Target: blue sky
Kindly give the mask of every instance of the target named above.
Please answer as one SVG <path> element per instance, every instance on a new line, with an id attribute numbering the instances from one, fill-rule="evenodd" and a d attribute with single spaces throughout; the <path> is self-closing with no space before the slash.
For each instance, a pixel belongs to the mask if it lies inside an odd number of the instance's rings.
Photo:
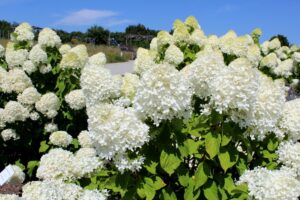
<path id="1" fill-rule="evenodd" d="M 193 0 L 110 0 L 0 0 L 0 19 L 4 19 L 13 22 L 21 22 L 25 21 L 37 26 L 44 27 L 60 28 L 69 31 L 84 31 L 90 26 L 95 24 L 103 26 L 112 31 L 123 31 L 128 25 L 141 23 L 150 28 L 160 30 L 171 30 L 174 19 L 180 19 L 184 20 L 188 15 L 194 15 L 198 20 L 202 28 L 206 34 L 215 34 L 220 35 L 225 34 L 228 30 L 233 29 L 240 35 L 250 33 L 254 28 L 258 27 L 262 29 L 263 33 L 262 41 L 268 39 L 273 35 L 278 34 L 286 35 L 291 42 L 300 45 L 300 0 L 288 0 L 284 1 L 276 0 L 253 0 L 249 1 L 241 0 L 213 0 L 209 1 Z"/>

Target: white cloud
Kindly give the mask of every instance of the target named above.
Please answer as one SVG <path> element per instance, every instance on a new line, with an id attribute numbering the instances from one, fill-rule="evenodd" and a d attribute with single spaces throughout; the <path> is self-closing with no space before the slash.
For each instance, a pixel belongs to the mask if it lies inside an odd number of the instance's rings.
<path id="1" fill-rule="evenodd" d="M 87 25 L 98 24 L 98 22 L 102 21 L 105 19 L 117 16 L 117 13 L 112 11 L 104 10 L 95 10 L 87 9 L 83 9 L 78 11 L 73 12 L 68 15 L 64 17 L 55 24 L 60 25 L 72 25 L 72 26 L 76 25 L 80 26 L 83 25 Z"/>

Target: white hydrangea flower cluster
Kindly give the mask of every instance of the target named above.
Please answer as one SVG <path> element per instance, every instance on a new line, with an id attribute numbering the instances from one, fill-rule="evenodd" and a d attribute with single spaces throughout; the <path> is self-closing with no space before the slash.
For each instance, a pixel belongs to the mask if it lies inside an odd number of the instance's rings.
<path id="1" fill-rule="evenodd" d="M 253 170 L 246 170 L 237 183 L 239 184 L 246 183 L 248 184 L 249 196 L 255 199 L 260 200 L 272 200 L 276 199 L 287 200 L 297 200 L 300 195 L 300 182 L 297 178 L 296 174 L 293 170 L 284 167 L 279 170 L 269 170 L 265 168 L 256 168 Z"/>
<path id="2" fill-rule="evenodd" d="M 112 104 L 102 103 L 103 104 L 98 104 L 87 109 L 88 116 L 89 132 L 91 138 L 97 151 L 97 154 L 102 158 L 110 159 L 117 153 L 124 153 L 128 150 L 134 150 L 140 147 L 149 140 L 148 131 L 148 126 L 142 122 L 140 120 L 133 109 L 129 108 L 126 109 L 122 107 L 116 106 Z"/>
<path id="3" fill-rule="evenodd" d="M 32 87 L 32 82 L 30 78 L 28 77 L 24 71 L 20 69 L 15 68 L 8 71 L 9 72 L 4 72 L 3 80 L 1 80 L 0 84 L 1 82 L 0 88 L 6 93 L 11 93 L 13 92 L 18 93 L 22 93 L 26 88 L 31 87 Z"/>
<path id="4" fill-rule="evenodd" d="M 3 140 L 4 141 L 8 141 L 12 139 L 14 140 L 18 140 L 19 138 L 19 137 L 14 129 L 6 129 L 1 132 L 1 136 Z"/>
<path id="5" fill-rule="evenodd" d="M 29 110 L 21 104 L 19 102 L 15 101 L 9 101 L 5 106 L 3 112 L 4 121 L 7 123 L 13 123 L 17 121 L 25 121 L 29 116 Z"/>
<path id="6" fill-rule="evenodd" d="M 122 96 L 127 98 L 131 100 L 133 100 L 135 96 L 136 92 L 138 86 L 140 81 L 138 76 L 134 74 L 129 73 L 125 73 L 122 80 L 122 85 L 120 89 L 121 93 Z"/>
<path id="7" fill-rule="evenodd" d="M 28 51 L 25 49 L 20 49 L 16 50 L 12 49 L 13 50 L 7 49 L 6 53 L 5 54 L 5 59 L 10 69 L 17 67 L 21 67 L 27 59 L 29 55 Z"/>
<path id="8" fill-rule="evenodd" d="M 195 95 L 196 95 L 201 98 L 205 98 L 209 96 L 209 87 L 214 78 L 225 66 L 224 59 L 222 54 L 221 51 L 213 49 L 211 46 L 206 46 L 203 51 L 199 52 L 195 61 L 188 67 L 183 68 L 182 72 L 187 74 L 187 79 L 191 82 L 194 89 Z"/>
<path id="9" fill-rule="evenodd" d="M 65 96 L 65 101 L 67 102 L 71 109 L 75 110 L 79 110 L 84 108 L 86 104 L 85 99 L 85 97 L 82 90 L 80 89 L 76 89 L 78 90 L 73 90 L 68 94 Z"/>
<path id="10" fill-rule="evenodd" d="M 40 45 L 36 44 L 38 45 L 36 45 L 30 50 L 29 55 L 29 59 L 36 65 L 43 64 L 47 63 L 48 59 L 47 61 L 47 53 L 42 49 Z"/>
<path id="11" fill-rule="evenodd" d="M 96 155 L 95 150 L 91 148 L 85 148 L 78 150 L 75 155 L 71 152 L 59 148 L 55 149 L 51 149 L 47 154 L 43 155 L 40 161 L 39 167 L 38 167 L 36 176 L 40 179 L 46 180 L 50 179 L 51 180 L 56 179 L 69 180 L 78 179 L 87 176 L 92 173 L 96 170 L 102 167 L 102 163 L 100 159 Z"/>
<path id="12" fill-rule="evenodd" d="M 271 53 L 262 58 L 262 60 L 260 62 L 260 66 L 266 67 L 272 70 L 273 70 L 279 65 L 280 61 L 275 53 Z"/>
<path id="13" fill-rule="evenodd" d="M 157 35 L 157 42 L 156 40 L 157 44 L 156 45 L 158 49 L 157 50 L 164 46 L 168 44 L 172 44 L 174 43 L 174 39 L 173 39 L 172 35 L 168 34 L 170 33 L 165 31 L 160 31 Z M 138 55 L 137 53 L 137 57 L 141 57 Z"/>
<path id="14" fill-rule="evenodd" d="M 237 115 L 240 113 L 247 112 L 252 104 L 253 104 L 255 95 L 258 87 L 258 72 L 253 68 L 251 64 L 247 59 L 243 58 L 239 58 L 231 62 L 229 66 L 221 70 L 210 84 L 210 92 L 211 94 L 210 98 L 210 102 L 216 110 L 220 113 L 227 112 L 233 115 Z"/>
<path id="15" fill-rule="evenodd" d="M 299 177 L 300 173 L 300 143 L 298 142 L 296 142 L 296 143 L 290 140 L 289 141 L 283 142 L 280 145 L 276 153 L 278 154 L 278 162 L 282 163 L 283 164 L 287 167 L 292 168 L 290 169 L 296 171 L 296 172 Z"/>
<path id="16" fill-rule="evenodd" d="M 182 61 L 183 63 L 184 57 L 184 56 L 182 52 L 178 47 L 174 45 L 170 45 L 167 49 L 165 53 L 165 57 L 164 60 L 169 63 L 172 64 L 179 65 Z"/>
<path id="17" fill-rule="evenodd" d="M 133 171 L 131 172 L 139 171 L 141 169 L 145 159 L 144 157 L 141 157 L 133 159 L 128 158 L 128 156 L 120 154 L 117 154 L 114 159 L 114 163 L 118 170 L 119 171 L 124 174 L 125 170 Z"/>
<path id="18" fill-rule="evenodd" d="M 49 138 L 50 142 L 55 145 L 61 147 L 66 147 L 71 144 L 72 140 L 73 139 L 71 135 L 70 135 L 65 131 L 56 131 L 52 133 Z"/>
<path id="19" fill-rule="evenodd" d="M 58 114 L 57 111 L 59 110 L 60 104 L 59 98 L 53 93 L 50 92 L 45 94 L 40 98 L 40 100 L 35 103 L 35 108 L 44 115 L 49 118 L 53 118 Z"/>
<path id="20" fill-rule="evenodd" d="M 149 69 L 154 65 L 155 65 L 155 55 L 156 57 L 155 51 L 147 50 L 143 48 L 139 48 L 137 51 L 137 57 L 134 62 L 134 70 L 136 73 L 141 74 Z"/>
<path id="21" fill-rule="evenodd" d="M 59 180 L 46 180 L 44 181 L 35 181 L 28 183 L 24 186 L 23 187 L 23 191 L 22 198 L 20 199 L 29 200 L 47 200 L 51 199 L 56 200 L 93 200 L 106 200 L 107 198 L 107 193 L 105 190 L 101 191 L 97 190 L 88 190 L 84 189 L 79 186 L 72 183 L 65 183 Z"/>
<path id="22" fill-rule="evenodd" d="M 187 80 L 176 70 L 174 66 L 167 64 L 159 64 L 154 66 L 143 74 L 141 78 L 139 87 L 137 89 L 136 95 L 133 102 L 133 106 L 136 111 L 140 115 L 144 118 L 148 117 L 153 120 L 154 124 L 158 126 L 162 120 L 170 120 L 176 117 L 180 118 L 189 116 L 191 109 L 191 99 L 193 94 L 193 90 L 191 86 Z"/>
<path id="23" fill-rule="evenodd" d="M 235 32 L 231 30 L 226 34 L 223 36 L 219 38 L 219 46 L 222 52 L 227 54 L 230 55 L 234 55 L 240 57 L 246 57 L 248 52 L 249 47 L 253 45 L 255 43 L 254 42 L 250 35 L 247 35 L 238 37 Z"/>
<path id="24" fill-rule="evenodd" d="M 44 129 L 46 133 L 50 133 L 54 132 L 58 130 L 58 128 L 57 124 L 52 123 L 49 123 L 45 124 L 45 125 Z"/>
<path id="25" fill-rule="evenodd" d="M 49 28 L 44 28 L 39 34 L 38 39 L 38 43 L 41 47 L 45 49 L 46 47 L 50 47 L 54 48 L 55 47 L 59 48 L 61 45 L 61 40 L 59 36 L 58 36 L 56 32 Z"/>
<path id="26" fill-rule="evenodd" d="M 71 50 L 72 47 L 68 44 L 64 44 L 60 46 L 62 47 L 59 48 L 59 52 L 63 55 L 65 54 L 70 50 Z"/>
<path id="27" fill-rule="evenodd" d="M 25 89 L 22 93 L 18 95 L 17 100 L 18 98 L 18 102 L 22 103 L 24 105 L 32 105 L 36 103 L 36 102 L 40 100 L 41 96 L 41 95 L 37 90 L 37 89 L 33 87 L 29 87 Z"/>
<path id="28" fill-rule="evenodd" d="M 0 194 L 0 199 L 3 200 L 25 200 L 23 199 L 17 195 L 13 194 Z"/>
<path id="29" fill-rule="evenodd" d="M 11 37 L 12 41 L 17 42 L 21 42 L 25 41 L 29 42 L 33 41 L 34 37 L 33 30 L 31 25 L 25 22 L 26 23 L 22 23 L 16 27 L 14 32 L 11 35 Z"/>
<path id="30" fill-rule="evenodd" d="M 101 101 L 105 101 L 109 99 L 118 97 L 120 94 L 120 89 L 121 83 L 115 79 L 114 78 L 111 74 L 109 70 L 103 67 L 92 64 L 93 65 L 87 65 L 82 71 L 80 82 L 84 95 L 86 99 L 86 104 L 88 105 L 92 105 L 96 103 Z"/>
<path id="31" fill-rule="evenodd" d="M 279 76 L 287 78 L 292 75 L 292 72 L 294 68 L 294 61 L 291 59 L 287 59 L 281 62 L 280 63 L 274 70 L 274 73 Z"/>
<path id="32" fill-rule="evenodd" d="M 90 65 L 95 65 L 104 67 L 104 66 L 106 63 L 106 57 L 104 53 L 100 52 L 96 54 L 90 57 L 89 56 L 88 63 Z"/>
<path id="33" fill-rule="evenodd" d="M 74 47 L 67 52 L 68 53 L 63 54 L 62 59 L 60 63 L 60 67 L 63 69 L 82 69 L 85 65 L 88 60 L 88 56 L 87 49 L 85 45 L 76 45 L 78 46 Z"/>
<path id="34" fill-rule="evenodd" d="M 278 129 L 277 123 L 282 112 L 282 108 L 285 103 L 285 92 L 286 88 L 283 80 L 279 79 L 274 81 L 269 77 L 259 72 L 259 86 L 255 96 L 255 103 L 251 105 L 250 112 L 249 110 L 248 115 L 240 125 L 247 127 L 250 135 L 255 135 L 259 139 L 263 139 L 267 133 L 274 132 L 279 139 L 283 139 L 285 134 L 281 133 Z"/>
<path id="35" fill-rule="evenodd" d="M 31 74 L 36 71 L 37 71 L 37 66 L 30 60 L 26 60 L 23 65 L 22 68 L 26 73 L 30 75 Z"/>
<path id="36" fill-rule="evenodd" d="M 88 131 L 81 131 L 78 136 L 78 140 L 80 145 L 82 146 L 80 147 L 87 148 L 92 148 L 93 146 L 93 142 L 90 136 Z"/>
<path id="37" fill-rule="evenodd" d="M 299 140 L 300 138 L 300 111 L 299 113 L 300 107 L 300 98 L 285 102 L 285 104 L 281 107 L 280 108 L 282 109 L 282 113 L 279 120 L 278 124 L 279 128 L 283 133 L 287 133 L 290 138 L 291 139 L 295 141 Z"/>

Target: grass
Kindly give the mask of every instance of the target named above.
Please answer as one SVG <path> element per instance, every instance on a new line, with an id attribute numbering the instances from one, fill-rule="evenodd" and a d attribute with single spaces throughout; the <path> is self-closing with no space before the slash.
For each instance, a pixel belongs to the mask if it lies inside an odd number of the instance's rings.
<path id="1" fill-rule="evenodd" d="M 130 52 L 121 51 L 119 48 L 111 46 L 99 45 L 85 44 L 87 48 L 89 56 L 93 55 L 99 52 L 103 52 L 106 56 L 107 60 L 107 64 L 108 63 L 125 62 L 133 58 L 133 54 L 134 53 Z M 5 47 L 9 40 L 7 39 L 0 39 L 0 44 Z M 72 46 L 76 46 L 74 45 L 72 44 Z"/>

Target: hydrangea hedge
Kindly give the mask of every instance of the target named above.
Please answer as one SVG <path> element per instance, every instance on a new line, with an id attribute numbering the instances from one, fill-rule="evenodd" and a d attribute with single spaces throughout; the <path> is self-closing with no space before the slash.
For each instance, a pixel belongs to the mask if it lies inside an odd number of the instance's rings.
<path id="1" fill-rule="evenodd" d="M 220 37 L 214 35 L 206 36 L 194 17 L 188 17 L 185 22 L 178 20 L 174 22 L 172 33 L 161 31 L 152 41 L 149 50 L 141 48 L 138 50 L 133 73 L 122 75 L 113 75 L 105 67 L 106 59 L 104 54 L 100 53 L 89 57 L 85 46 L 81 45 L 74 47 L 62 43 L 55 32 L 47 28 L 43 29 L 39 34 L 37 43 L 33 42 L 34 35 L 30 24 L 24 23 L 17 27 L 6 47 L 0 47 L 0 130 L 1 168 L 14 163 L 15 174 L 10 180 L 11 184 L 24 183 L 21 197 L 14 195 L 0 195 L 0 199 L 51 200 L 73 199 L 77 200 L 94 199 L 222 199 L 297 199 L 300 195 L 300 106 L 299 92 L 300 58 L 300 48 L 296 46 L 287 47 L 281 45 L 278 38 L 259 44 L 260 30 L 256 28 L 250 35 L 238 36 L 233 30 Z"/>

